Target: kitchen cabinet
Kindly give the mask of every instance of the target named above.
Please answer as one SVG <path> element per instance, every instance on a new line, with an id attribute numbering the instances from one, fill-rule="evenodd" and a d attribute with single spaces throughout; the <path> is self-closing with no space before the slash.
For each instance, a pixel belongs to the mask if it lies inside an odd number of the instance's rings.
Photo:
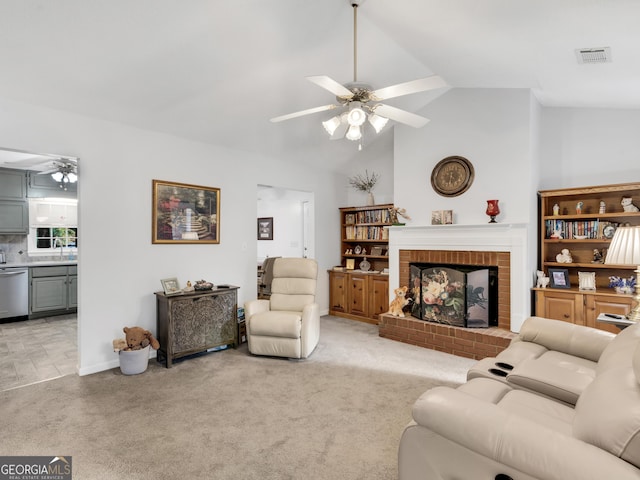
<path id="1" fill-rule="evenodd" d="M 29 318 L 35 318 L 59 314 L 70 313 L 77 310 L 77 266 L 59 265 L 61 266 L 45 266 L 29 268 L 30 289 L 29 300 Z"/>
<path id="2" fill-rule="evenodd" d="M 237 307 L 237 293 L 238 287 L 230 287 L 177 295 L 168 296 L 162 292 L 156 292 L 157 318 L 157 338 L 160 344 L 157 354 L 158 361 L 164 360 L 167 368 L 171 367 L 174 360 L 183 357 L 207 351 L 219 347 L 230 345 L 235 348 L 238 344 Z"/>
<path id="3" fill-rule="evenodd" d="M 26 175 L 24 171 L 5 169 L 0 169 L 0 234 L 20 234 L 27 235 L 29 226 L 28 219 L 28 204 L 26 200 Z"/>
<path id="4" fill-rule="evenodd" d="M 37 198 L 50 197 L 54 196 L 58 198 L 77 198 L 77 182 L 65 184 L 67 191 L 60 187 L 61 184 L 53 179 L 50 174 L 42 174 L 38 172 L 32 171 L 28 173 L 27 182 L 27 192 L 26 196 L 30 198 Z"/>
<path id="5" fill-rule="evenodd" d="M 388 288 L 388 275 L 359 272 L 348 272 L 329 270 L 330 288 L 330 314 L 337 316 L 374 324 L 378 324 L 378 315 L 387 312 L 389 303 Z"/>

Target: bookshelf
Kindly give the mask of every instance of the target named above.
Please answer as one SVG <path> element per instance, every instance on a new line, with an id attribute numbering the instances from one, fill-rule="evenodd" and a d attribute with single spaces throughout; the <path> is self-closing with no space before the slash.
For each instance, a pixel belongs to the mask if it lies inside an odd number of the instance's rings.
<path id="1" fill-rule="evenodd" d="M 360 207 L 348 207 L 340 208 L 341 240 L 340 265 L 329 271 L 330 285 L 330 314 L 374 324 L 378 324 L 378 315 L 387 311 L 389 302 L 388 287 L 388 228 L 391 224 L 389 210 L 394 204 L 382 204 Z"/>
<path id="2" fill-rule="evenodd" d="M 635 266 L 609 265 L 596 261 L 599 255 L 604 259 L 613 234 L 619 225 L 640 225 L 640 212 L 624 212 L 621 202 L 623 197 L 632 197 L 636 205 L 640 205 L 640 183 L 618 184 L 539 191 L 539 269 L 549 276 L 549 269 L 567 269 L 570 288 L 565 289 L 549 288 L 535 288 L 535 314 L 619 333 L 615 326 L 596 321 L 601 313 L 627 314 L 632 306 L 632 295 L 616 293 L 614 289 L 609 287 L 609 276 L 627 278 L 634 276 Z M 595 290 L 579 290 L 579 272 L 595 273 Z M 572 261 L 568 263 L 558 262 L 558 256 L 565 249 L 569 250 Z"/>

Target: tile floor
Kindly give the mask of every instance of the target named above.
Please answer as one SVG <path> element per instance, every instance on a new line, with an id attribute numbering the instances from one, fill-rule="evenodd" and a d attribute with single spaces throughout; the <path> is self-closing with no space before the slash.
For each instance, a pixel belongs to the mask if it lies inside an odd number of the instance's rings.
<path id="1" fill-rule="evenodd" d="M 8 390 L 67 375 L 76 373 L 77 357 L 77 314 L 70 314 L 17 322 L 0 324 L 0 391 Z"/>

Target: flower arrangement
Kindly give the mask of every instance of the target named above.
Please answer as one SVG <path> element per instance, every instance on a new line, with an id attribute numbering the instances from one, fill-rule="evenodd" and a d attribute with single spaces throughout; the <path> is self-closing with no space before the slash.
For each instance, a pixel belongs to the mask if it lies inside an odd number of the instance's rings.
<path id="1" fill-rule="evenodd" d="M 391 223 L 395 225 L 403 225 L 398 220 L 398 216 L 399 216 L 407 220 L 411 220 L 411 219 L 406 212 L 405 208 L 391 207 L 388 209 L 390 213 L 390 223 Z"/>
<path id="2" fill-rule="evenodd" d="M 379 175 L 374 172 L 370 176 L 367 170 L 365 170 L 365 176 L 359 174 L 349 178 L 349 184 L 357 190 L 368 193 L 371 193 L 371 191 L 379 179 Z"/>
<path id="3" fill-rule="evenodd" d="M 610 276 L 609 279 L 610 280 L 609 287 L 614 288 L 618 294 L 619 293 L 632 294 L 636 285 L 636 279 L 633 275 L 628 278 L 623 278 L 616 276 Z"/>

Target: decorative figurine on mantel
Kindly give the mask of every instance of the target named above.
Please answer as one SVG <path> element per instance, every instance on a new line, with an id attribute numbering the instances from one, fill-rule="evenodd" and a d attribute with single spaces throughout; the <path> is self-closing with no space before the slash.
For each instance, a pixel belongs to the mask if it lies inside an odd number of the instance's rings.
<path id="1" fill-rule="evenodd" d="M 561 250 L 561 254 L 560 252 L 556 257 L 556 261 L 559 263 L 573 263 L 572 255 L 571 254 L 569 250 L 565 248 Z"/>
<path id="2" fill-rule="evenodd" d="M 553 214 L 554 216 L 558 216 L 559 214 L 560 208 L 558 204 L 556 202 L 553 207 Z"/>
<path id="3" fill-rule="evenodd" d="M 405 208 L 399 208 L 394 206 L 389 208 L 389 220 L 392 225 L 399 225 L 397 226 L 405 225 L 405 223 L 399 223 L 398 216 L 405 218 L 407 220 L 411 220 L 411 219 L 406 212 Z"/>
<path id="4" fill-rule="evenodd" d="M 640 210 L 634 203 L 633 205 L 633 201 L 632 197 L 623 197 L 621 201 L 621 203 L 624 212 L 639 212 Z"/>

